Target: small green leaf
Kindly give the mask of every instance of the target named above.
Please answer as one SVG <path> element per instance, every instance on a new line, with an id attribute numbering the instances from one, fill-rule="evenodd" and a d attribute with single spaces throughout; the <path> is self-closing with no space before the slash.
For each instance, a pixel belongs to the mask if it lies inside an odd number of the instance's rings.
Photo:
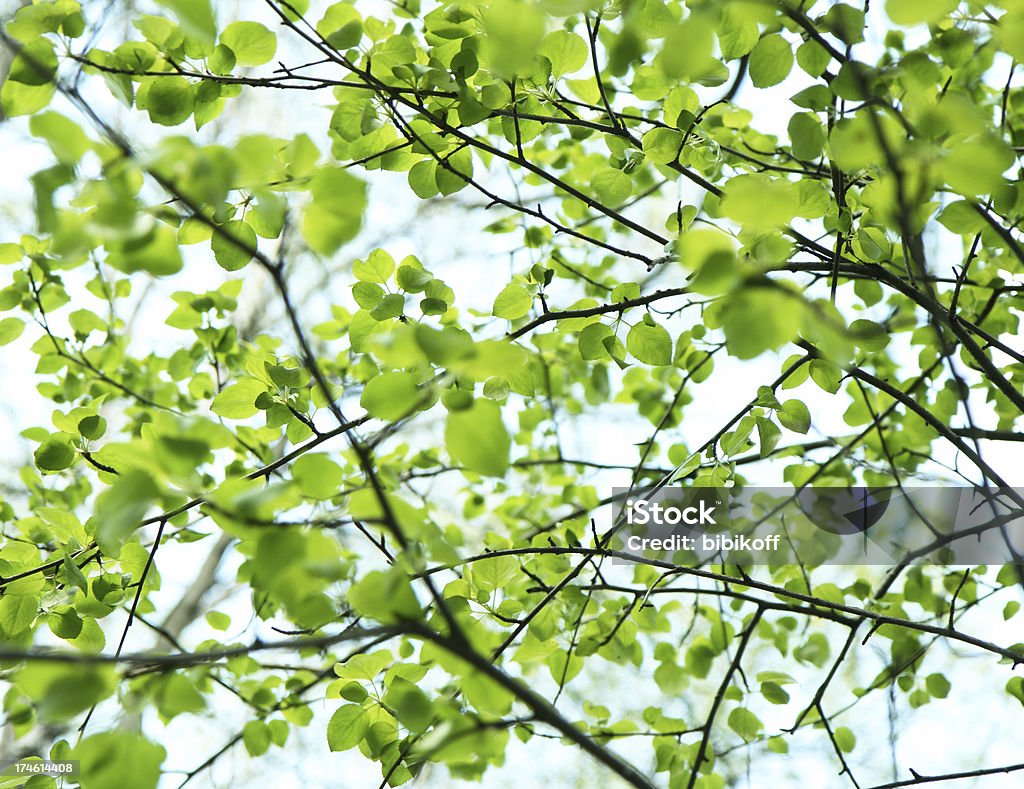
<path id="1" fill-rule="evenodd" d="M 343 476 L 342 469 L 326 455 L 321 453 L 302 454 L 292 465 L 292 476 L 302 493 L 311 498 L 319 500 L 326 500 L 337 494 L 341 487 Z"/>
<path id="2" fill-rule="evenodd" d="M 235 55 L 238 64 L 242 66 L 258 66 L 266 63 L 273 59 L 277 46 L 276 35 L 260 23 L 249 21 L 238 21 L 230 24 L 221 32 L 220 41 L 232 50 Z"/>
<path id="3" fill-rule="evenodd" d="M 371 317 L 377 321 L 383 321 L 399 317 L 405 312 L 405 295 L 398 293 L 388 293 L 370 311 Z"/>
<path id="4" fill-rule="evenodd" d="M 341 50 L 356 46 L 362 38 L 363 30 L 363 20 L 359 13 L 351 3 L 345 2 L 339 2 L 328 7 L 323 17 L 316 25 L 317 32 L 326 39 L 329 44 L 336 49 Z"/>
<path id="5" fill-rule="evenodd" d="M 359 744 L 366 735 L 370 725 L 369 717 L 365 709 L 356 704 L 346 704 L 336 710 L 328 723 L 327 730 L 327 740 L 330 750 L 335 752 L 348 750 Z"/>
<path id="6" fill-rule="evenodd" d="M 394 421 L 407 416 L 414 411 L 422 398 L 422 394 L 418 388 L 415 379 L 411 374 L 403 372 L 379 374 L 367 383 L 360 398 L 360 403 L 365 410 L 375 417 L 389 421 Z"/>
<path id="7" fill-rule="evenodd" d="M 631 196 L 633 187 L 631 178 L 625 173 L 620 170 L 608 167 L 602 169 L 591 179 L 591 185 L 601 202 L 609 206 L 617 206 L 622 204 Z"/>
<path id="8" fill-rule="evenodd" d="M 445 432 L 445 442 L 449 454 L 456 463 L 486 476 L 502 477 L 508 469 L 511 441 L 501 416 L 501 409 L 494 401 L 477 398 L 469 409 L 452 411 L 448 414 Z"/>
<path id="9" fill-rule="evenodd" d="M 131 786 L 135 789 L 156 789 L 161 775 L 161 766 L 167 754 L 164 748 L 151 742 L 141 735 L 125 731 L 112 731 L 93 735 L 77 744 L 67 758 L 80 761 L 82 774 L 88 775 L 89 789 L 121 789 L 124 785 L 124 775 L 131 775 Z"/>
<path id="10" fill-rule="evenodd" d="M 757 427 L 760 451 L 760 457 L 766 457 L 775 449 L 781 438 L 781 430 L 770 420 L 763 417 L 757 418 Z"/>
<path id="11" fill-rule="evenodd" d="M 643 363 L 654 365 L 667 365 L 672 363 L 672 338 L 666 329 L 659 325 L 651 325 L 643 321 L 634 325 L 627 334 L 626 347 L 630 354 Z"/>
<path id="12" fill-rule="evenodd" d="M 778 684 L 770 681 L 761 682 L 761 691 L 766 700 L 773 704 L 787 704 L 790 700 L 790 696 L 788 692 Z"/>
<path id="13" fill-rule="evenodd" d="M 205 614 L 205 619 L 210 626 L 216 630 L 221 631 L 225 631 L 231 626 L 231 618 L 227 614 L 217 611 L 210 611 Z"/>
<path id="14" fill-rule="evenodd" d="M 751 359 L 768 350 L 776 350 L 796 337 L 802 322 L 803 305 L 799 296 L 775 288 L 759 287 L 747 287 L 729 296 L 723 305 L 721 319 L 726 339 L 726 346 L 730 354 L 741 359 Z"/>
<path id="15" fill-rule="evenodd" d="M 258 244 L 257 236 L 254 229 L 244 221 L 232 220 L 219 227 L 214 231 L 211 241 L 211 247 L 217 262 L 222 268 L 228 271 L 235 271 L 242 268 L 251 261 Z"/>
<path id="16" fill-rule="evenodd" d="M 809 411 L 806 405 L 801 401 L 794 399 L 783 402 L 781 410 L 777 411 L 776 415 L 781 425 L 788 429 L 802 434 L 806 434 L 810 428 L 811 423 L 811 419 Z"/>
<path id="17" fill-rule="evenodd" d="M 80 420 L 78 424 L 79 433 L 85 438 L 91 440 L 95 440 L 101 437 L 106 431 L 107 424 L 105 419 L 98 415 L 91 415 Z"/>
<path id="18" fill-rule="evenodd" d="M 747 742 L 754 740 L 760 732 L 763 726 L 762 722 L 750 711 L 741 707 L 732 710 L 728 717 L 728 726 Z"/>
<path id="19" fill-rule="evenodd" d="M 178 126 L 191 116 L 194 106 L 194 95 L 192 87 L 185 78 L 175 75 L 151 77 L 149 82 L 144 83 L 145 91 L 140 90 L 139 107 L 147 110 L 151 121 L 164 126 Z"/>
<path id="20" fill-rule="evenodd" d="M 870 320 L 859 319 L 852 322 L 849 328 L 855 344 L 863 349 L 871 351 L 879 351 L 883 349 L 889 344 L 890 338 L 884 327 Z"/>
<path id="21" fill-rule="evenodd" d="M 72 463 L 76 456 L 75 450 L 67 440 L 59 438 L 49 438 L 38 447 L 34 454 L 35 465 L 43 471 L 56 472 L 68 468 Z"/>
<path id="22" fill-rule="evenodd" d="M 383 622 L 392 622 L 407 619 L 416 619 L 422 612 L 408 579 L 403 570 L 397 567 L 384 571 L 372 571 L 354 584 L 349 590 L 347 598 L 353 609 L 362 615 Z"/>
<path id="23" fill-rule="evenodd" d="M 353 264 L 353 274 L 359 281 L 384 284 L 390 279 L 395 270 L 395 261 L 389 253 L 381 249 L 374 249 L 365 260 L 356 260 Z"/>
<path id="24" fill-rule="evenodd" d="M 810 362 L 810 377 L 820 388 L 834 395 L 840 388 L 843 375 L 843 371 L 835 364 L 826 360 L 819 359 L 815 359 Z"/>
<path id="25" fill-rule="evenodd" d="M 0 320 L 0 346 L 7 345 L 20 337 L 24 329 L 24 321 L 18 318 L 11 317 Z"/>
<path id="26" fill-rule="evenodd" d="M 131 469 L 119 475 L 113 484 L 97 497 L 94 517 L 96 541 L 105 555 L 115 558 L 119 557 L 123 545 L 140 526 L 152 503 L 159 495 L 159 489 L 149 474 L 137 469 Z"/>
<path id="27" fill-rule="evenodd" d="M 937 698 L 943 699 L 947 697 L 951 689 L 951 684 L 944 674 L 940 673 L 934 673 L 926 676 L 926 687 L 930 695 Z"/>
<path id="28" fill-rule="evenodd" d="M 175 13 L 184 31 L 197 40 L 208 46 L 212 45 L 216 36 L 216 26 L 210 0 L 156 0 L 159 4 L 171 9 Z"/>
<path id="29" fill-rule="evenodd" d="M 765 88 L 773 86 L 783 81 L 791 71 L 794 60 L 792 48 L 788 41 L 780 34 L 771 34 L 764 37 L 759 41 L 750 54 L 748 68 L 752 83 L 759 88 Z"/>
<path id="30" fill-rule="evenodd" d="M 800 211 L 800 190 L 796 184 L 782 178 L 773 178 L 763 174 L 747 174 L 732 178 L 726 183 L 723 193 L 721 207 L 723 214 L 746 228 L 759 231 L 787 225 Z"/>
<path id="31" fill-rule="evenodd" d="M 840 726 L 836 728 L 834 732 L 834 738 L 837 746 L 843 753 L 850 753 L 855 749 L 856 743 L 856 737 L 852 730 L 847 727 Z"/>
<path id="32" fill-rule="evenodd" d="M 579 35 L 563 30 L 557 30 L 550 33 L 541 41 L 538 51 L 540 55 L 547 58 L 551 64 L 553 77 L 558 78 L 564 75 L 578 71 L 587 63 L 589 51 L 587 45 Z"/>
<path id="33" fill-rule="evenodd" d="M 37 594 L 18 594 L 9 592 L 0 599 L 0 631 L 10 637 L 16 636 L 28 629 L 35 619 L 39 609 L 40 599 Z"/>
<path id="34" fill-rule="evenodd" d="M 652 161 L 659 164 L 670 164 L 677 160 L 681 151 L 684 137 L 683 133 L 674 129 L 663 128 L 659 127 L 649 131 L 643 136 L 642 143 L 644 154 Z"/>
<path id="35" fill-rule="evenodd" d="M 885 8 L 888 15 L 892 22 L 901 26 L 911 26 L 919 24 L 935 22 L 949 15 L 958 6 L 958 0 L 887 0 Z"/>
<path id="36" fill-rule="evenodd" d="M 213 412 L 226 419 L 244 419 L 254 416 L 259 410 L 255 404 L 257 397 L 266 391 L 267 386 L 257 379 L 245 379 L 223 389 L 214 399 L 211 408 Z"/>
<path id="37" fill-rule="evenodd" d="M 249 755 L 255 757 L 262 755 L 270 748 L 270 733 L 266 724 L 261 720 L 250 720 L 243 727 L 242 733 L 243 737 L 243 743 Z"/>
<path id="38" fill-rule="evenodd" d="M 508 285 L 499 293 L 494 302 L 492 314 L 497 317 L 509 320 L 515 320 L 527 314 L 532 306 L 532 297 L 529 292 L 524 286 L 514 283 Z"/>

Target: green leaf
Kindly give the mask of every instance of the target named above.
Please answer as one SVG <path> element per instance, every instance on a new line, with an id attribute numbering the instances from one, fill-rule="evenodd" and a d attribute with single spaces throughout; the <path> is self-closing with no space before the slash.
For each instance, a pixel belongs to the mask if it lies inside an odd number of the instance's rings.
<path id="1" fill-rule="evenodd" d="M 810 362 L 810 368 L 809 373 L 812 380 L 822 389 L 832 394 L 838 392 L 841 385 L 841 381 L 843 376 L 843 371 L 835 364 L 826 360 L 819 359 L 815 359 Z"/>
<path id="2" fill-rule="evenodd" d="M 271 742 L 269 729 L 265 723 L 261 720 L 252 720 L 243 725 L 242 734 L 243 743 L 247 751 L 250 756 L 257 757 L 263 754 L 269 749 Z"/>
<path id="3" fill-rule="evenodd" d="M 822 154 L 826 138 L 824 128 L 816 116 L 810 113 L 798 113 L 793 115 L 789 122 L 788 129 L 792 145 L 792 153 L 798 158 L 804 160 L 815 160 Z"/>
<path id="4" fill-rule="evenodd" d="M 788 76 L 792 68 L 794 61 L 793 51 L 788 41 L 781 34 L 771 34 L 765 36 L 759 41 L 750 54 L 748 67 L 751 80 L 755 87 L 762 88 L 770 87 L 780 83 Z"/>
<path id="5" fill-rule="evenodd" d="M 231 617 L 224 613 L 217 611 L 208 611 L 205 615 L 206 622 L 214 629 L 220 631 L 225 631 L 231 626 Z"/>
<path id="6" fill-rule="evenodd" d="M 28 665 L 16 674 L 14 683 L 22 693 L 35 702 L 37 714 L 45 720 L 65 720 L 84 711 L 113 693 L 118 682 L 112 666 L 83 665 L 77 666 L 52 663 L 36 663 Z"/>
<path id="7" fill-rule="evenodd" d="M 78 432 L 85 438 L 91 440 L 95 440 L 103 436 L 106 431 L 107 423 L 105 419 L 98 415 L 92 415 L 81 419 L 78 423 Z"/>
<path id="8" fill-rule="evenodd" d="M 502 588 L 514 579 L 519 573 L 519 564 L 513 556 L 499 556 L 480 560 L 472 565 L 472 579 L 478 588 L 488 591 L 493 591 Z"/>
<path id="9" fill-rule="evenodd" d="M 448 413 L 445 432 L 445 443 L 449 454 L 454 462 L 486 476 L 502 477 L 508 469 L 511 441 L 501 416 L 500 407 L 492 401 L 484 399 L 476 399 L 470 408 Z"/>
<path id="10" fill-rule="evenodd" d="M 761 174 L 748 174 L 731 178 L 725 186 L 721 204 L 723 214 L 747 229 L 758 231 L 787 225 L 800 211 L 800 192 L 798 186 L 790 181 Z"/>
<path id="11" fill-rule="evenodd" d="M 1019 700 L 1023 706 L 1024 704 L 1024 678 L 1018 676 L 1014 676 L 1009 679 L 1005 687 L 1006 692 Z"/>
<path id="12" fill-rule="evenodd" d="M 804 644 L 794 650 L 794 657 L 803 662 L 812 664 L 820 668 L 823 667 L 828 660 L 830 653 L 830 646 L 826 637 L 821 633 L 812 633 Z"/>
<path id="13" fill-rule="evenodd" d="M 259 410 L 255 404 L 256 398 L 267 390 L 266 384 L 256 379 L 247 378 L 225 388 L 214 398 L 211 408 L 213 412 L 226 419 L 245 419 L 256 415 Z"/>
<path id="14" fill-rule="evenodd" d="M 167 755 L 164 748 L 151 742 L 141 735 L 124 731 L 111 731 L 90 736 L 76 745 L 70 753 L 69 758 L 81 761 L 81 774 L 88 777 L 89 789 L 123 789 L 125 776 L 130 775 L 132 789 L 156 789 L 161 775 L 161 766 Z"/>
<path id="15" fill-rule="evenodd" d="M 524 286 L 513 283 L 508 285 L 499 293 L 494 302 L 492 314 L 497 317 L 509 320 L 515 320 L 522 317 L 528 313 L 532 306 L 533 299 L 530 293 Z"/>
<path id="16" fill-rule="evenodd" d="M 212 234 L 211 247 L 217 262 L 222 268 L 228 271 L 235 271 L 242 268 L 251 261 L 258 244 L 256 233 L 250 225 L 243 221 L 232 220 L 222 225 Z"/>
<path id="17" fill-rule="evenodd" d="M 388 690 L 383 700 L 388 709 L 392 710 L 400 723 L 413 733 L 419 733 L 425 730 L 435 720 L 436 712 L 427 695 L 413 683 L 401 677 L 394 677 L 389 683 Z"/>
<path id="18" fill-rule="evenodd" d="M 186 675 L 179 673 L 174 673 L 169 675 L 162 681 L 156 697 L 157 708 L 162 718 L 169 720 L 183 713 L 196 713 L 206 709 L 206 701 Z"/>
<path id="19" fill-rule="evenodd" d="M 751 741 L 757 738 L 763 726 L 759 718 L 747 709 L 739 707 L 732 710 L 728 717 L 728 727 L 746 741 Z"/>
<path id="20" fill-rule="evenodd" d="M 953 190 L 967 197 L 973 197 L 992 193 L 1001 187 L 1005 181 L 1004 174 L 1013 163 L 1014 159 L 1012 150 L 998 137 L 959 142 L 945 153 L 939 164 L 940 174 Z"/>
<path id="21" fill-rule="evenodd" d="M 958 6 L 958 0 L 887 0 L 885 8 L 888 15 L 894 24 L 905 26 L 911 26 L 924 23 L 932 23 L 947 16 Z"/>
<path id="22" fill-rule="evenodd" d="M 858 346 L 869 351 L 881 351 L 889 344 L 890 338 L 884 327 L 872 321 L 864 319 L 859 319 L 852 322 L 849 327 L 854 343 Z"/>
<path id="23" fill-rule="evenodd" d="M 405 297 L 403 294 L 391 293 L 384 296 L 369 312 L 375 321 L 383 321 L 399 317 L 405 312 Z"/>
<path id="24" fill-rule="evenodd" d="M 810 428 L 811 423 L 811 419 L 809 411 L 807 407 L 802 401 L 792 399 L 784 402 L 781 409 L 776 412 L 776 416 L 782 426 L 788 429 L 802 434 L 806 434 Z"/>
<path id="25" fill-rule="evenodd" d="M 383 373 L 373 378 L 366 384 L 359 402 L 365 410 L 375 417 L 389 421 L 395 421 L 407 416 L 416 409 L 422 398 L 422 394 L 417 386 L 414 376 L 406 372 Z"/>
<path id="26" fill-rule="evenodd" d="M 798 47 L 796 55 L 797 62 L 806 73 L 813 77 L 821 77 L 831 60 L 831 56 L 825 48 L 815 41 L 809 39 Z"/>
<path id="27" fill-rule="evenodd" d="M 323 17 L 317 24 L 316 28 L 318 33 L 325 38 L 332 47 L 341 50 L 356 46 L 362 38 L 363 32 L 363 20 L 359 13 L 351 3 L 339 2 L 328 7 Z"/>
<path id="28" fill-rule="evenodd" d="M 366 184 L 341 168 L 326 168 L 318 171 L 312 178 L 310 188 L 313 200 L 307 208 L 302 221 L 302 233 L 312 249 L 322 255 L 332 255 L 345 243 L 355 237 L 361 227 L 363 214 L 366 204 Z"/>
<path id="29" fill-rule="evenodd" d="M 311 498 L 319 500 L 326 500 L 337 494 L 341 488 L 343 479 L 343 473 L 341 468 L 325 454 L 317 453 L 302 454 L 291 466 L 292 476 L 302 493 Z"/>
<path id="30" fill-rule="evenodd" d="M 370 720 L 366 710 L 356 704 L 345 704 L 335 711 L 327 725 L 327 740 L 330 750 L 334 752 L 349 750 L 359 744 L 365 738 L 370 726 Z"/>
<path id="31" fill-rule="evenodd" d="M 761 417 L 756 422 L 758 434 L 760 451 L 760 457 L 766 457 L 775 449 L 781 438 L 781 431 L 771 420 Z"/>
<path id="32" fill-rule="evenodd" d="M 624 203 L 632 193 L 632 181 L 630 177 L 620 170 L 612 168 L 603 168 L 591 179 L 591 185 L 600 201 L 606 205 L 615 207 Z"/>
<path id="33" fill-rule="evenodd" d="M 837 747 L 844 753 L 850 753 L 855 749 L 856 743 L 856 737 L 852 730 L 847 727 L 840 727 L 836 728 L 833 734 Z"/>
<path id="34" fill-rule="evenodd" d="M 156 224 L 147 233 L 124 240 L 112 239 L 106 242 L 108 264 L 124 273 L 146 272 L 155 276 L 173 275 L 182 269 L 182 259 L 175 233 L 163 224 Z"/>
<path id="35" fill-rule="evenodd" d="M 21 245 L 13 243 L 0 243 L 0 265 L 8 265 L 19 262 L 24 258 L 24 251 Z"/>
<path id="36" fill-rule="evenodd" d="M 138 106 L 147 111 L 152 122 L 166 126 L 177 126 L 184 122 L 193 114 L 195 97 L 192 87 L 185 78 L 175 75 L 151 77 L 148 82 L 143 83 L 144 91 L 140 90 Z"/>
<path id="37" fill-rule="evenodd" d="M 651 325 L 643 320 L 634 325 L 627 334 L 626 347 L 630 354 L 643 363 L 654 365 L 667 365 L 672 363 L 672 338 L 666 329 L 659 325 Z"/>
<path id="38" fill-rule="evenodd" d="M 382 249 L 375 249 L 367 256 L 366 260 L 357 260 L 353 262 L 353 275 L 362 282 L 385 284 L 390 279 L 395 270 L 395 262 L 391 255 Z"/>
<path id="39" fill-rule="evenodd" d="M 46 112 L 32 116 L 28 125 L 32 134 L 46 140 L 59 161 L 66 164 L 77 164 L 92 144 L 88 137 L 78 124 L 57 112 Z"/>
<path id="40" fill-rule="evenodd" d="M 551 64 L 553 77 L 558 78 L 564 75 L 578 71 L 587 63 L 589 51 L 587 45 L 579 35 L 563 30 L 558 30 L 550 33 L 542 40 L 538 49 L 539 54 L 547 58 Z"/>
<path id="41" fill-rule="evenodd" d="M 210 0 L 156 0 L 159 4 L 172 10 L 175 14 L 186 33 L 205 45 L 212 46 L 216 36 L 216 26 Z"/>
<path id="42" fill-rule="evenodd" d="M 951 689 L 951 684 L 944 674 L 940 673 L 934 673 L 927 676 L 925 681 L 927 690 L 932 697 L 943 699 L 947 697 Z"/>
<path id="43" fill-rule="evenodd" d="M 722 326 L 725 332 L 727 351 L 741 360 L 753 358 L 768 350 L 775 350 L 796 337 L 802 322 L 802 303 L 798 296 L 774 288 L 760 287 L 747 287 L 728 297 L 721 314 Z"/>
<path id="44" fill-rule="evenodd" d="M 28 629 L 35 619 L 39 609 L 40 599 L 37 594 L 20 594 L 8 591 L 0 600 L 0 631 L 10 637 L 16 636 Z"/>
<path id="45" fill-rule="evenodd" d="M 677 160 L 681 151 L 684 137 L 683 133 L 674 129 L 663 128 L 659 127 L 649 131 L 643 136 L 642 143 L 644 154 L 654 162 L 660 164 L 670 164 Z"/>
<path id="46" fill-rule="evenodd" d="M 34 463 L 40 470 L 52 472 L 60 471 L 69 467 L 76 457 L 76 452 L 67 440 L 60 438 L 49 438 L 40 445 L 34 452 Z"/>
<path id="47" fill-rule="evenodd" d="M 602 323 L 593 323 L 583 328 L 579 335 L 578 342 L 578 348 L 583 359 L 588 361 L 607 357 L 607 352 L 604 343 L 605 338 L 610 337 L 612 333 L 611 327 Z"/>
<path id="48" fill-rule="evenodd" d="M 405 573 L 401 568 L 394 567 L 386 571 L 373 571 L 367 574 L 350 588 L 347 599 L 352 608 L 361 615 L 386 623 L 404 620 L 414 620 L 423 613 Z"/>
<path id="49" fill-rule="evenodd" d="M 239 21 L 229 24 L 221 33 L 220 42 L 231 49 L 235 55 L 238 65 L 245 66 L 258 66 L 266 63 L 273 59 L 277 46 L 276 35 L 260 23 L 248 21 Z"/>
<path id="50" fill-rule="evenodd" d="M 722 56 L 727 61 L 739 58 L 749 53 L 754 48 L 758 41 L 759 31 L 757 22 L 748 11 L 741 6 L 726 5 L 722 9 L 722 16 L 719 25 L 718 37 Z"/>
<path id="51" fill-rule="evenodd" d="M 11 317 L 0 320 L 0 346 L 7 345 L 20 337 L 24 329 L 24 322 L 18 318 Z"/>
<path id="52" fill-rule="evenodd" d="M 96 541 L 104 555 L 115 558 L 119 556 L 123 545 L 140 526 L 142 520 L 159 494 L 159 489 L 148 473 L 137 469 L 130 469 L 118 476 L 114 484 L 97 497 L 94 519 Z"/>
<path id="53" fill-rule="evenodd" d="M 766 700 L 773 704 L 781 705 L 786 704 L 790 701 L 790 696 L 788 692 L 778 684 L 770 681 L 761 682 L 761 691 Z"/>

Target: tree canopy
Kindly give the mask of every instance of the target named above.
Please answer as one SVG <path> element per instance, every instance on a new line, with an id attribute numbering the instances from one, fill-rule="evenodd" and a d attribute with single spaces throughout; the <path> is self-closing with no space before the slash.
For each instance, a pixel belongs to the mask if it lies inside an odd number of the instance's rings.
<path id="1" fill-rule="evenodd" d="M 545 770 L 572 764 L 587 784 L 705 789 L 749 785 L 903 786 L 1012 773 L 1024 765 L 986 760 L 991 743 L 968 739 L 924 765 L 899 758 L 899 728 L 926 704 L 1021 712 L 1020 561 L 960 567 L 902 559 L 887 567 L 622 561 L 612 488 L 955 485 L 1002 489 L 1018 507 L 1024 356 L 1018 338 L 1023 293 L 1024 3 L 894 0 L 865 4 L 785 0 L 477 0 L 315 3 L 166 0 L 125 4 L 52 0 L 22 4 L 2 29 L 5 156 L 32 160 L 31 204 L 8 207 L 0 245 L 0 345 L 33 374 L 4 381 L 11 429 L 0 508 L 0 673 L 7 754 L 79 761 L 85 789 L 201 784 L 233 753 L 259 760 L 314 760 L 329 785 L 374 763 L 374 783 L 490 779 L 535 757 Z M 213 722 L 218 739 L 182 756 L 173 732 Z"/>

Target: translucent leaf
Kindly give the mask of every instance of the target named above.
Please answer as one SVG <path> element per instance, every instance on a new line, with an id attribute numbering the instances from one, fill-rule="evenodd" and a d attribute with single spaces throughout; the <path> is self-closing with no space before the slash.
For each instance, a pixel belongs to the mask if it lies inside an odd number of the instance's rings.
<path id="1" fill-rule="evenodd" d="M 423 395 L 418 388 L 415 379 L 411 374 L 403 372 L 394 372 L 379 375 L 373 378 L 366 384 L 359 402 L 365 410 L 375 417 L 393 422 L 408 415 L 415 410 Z"/>
<path id="2" fill-rule="evenodd" d="M 524 286 L 513 283 L 508 285 L 499 293 L 494 302 L 492 313 L 497 317 L 509 320 L 515 320 L 527 314 L 532 306 L 532 296 Z"/>
<path id="3" fill-rule="evenodd" d="M 642 321 L 634 325 L 627 334 L 626 348 L 636 359 L 647 364 L 658 365 L 667 365 L 672 363 L 672 338 L 666 329 L 659 325 L 651 325 Z"/>
<path id="4" fill-rule="evenodd" d="M 258 66 L 266 63 L 273 59 L 277 46 L 276 35 L 260 23 L 248 21 L 238 21 L 230 24 L 222 31 L 220 38 L 221 43 L 230 48 L 235 55 L 238 64 L 242 66 Z"/>
<path id="5" fill-rule="evenodd" d="M 492 401 L 477 398 L 469 409 L 449 412 L 445 432 L 445 443 L 449 454 L 456 463 L 486 476 L 502 477 L 508 469 L 511 441 L 502 419 L 500 407 Z"/>
<path id="6" fill-rule="evenodd" d="M 751 52 L 748 67 L 751 80 L 757 88 L 768 88 L 781 82 L 790 74 L 794 61 L 793 51 L 788 41 L 781 34 L 770 34 L 762 38 Z"/>
<path id="7" fill-rule="evenodd" d="M 293 462 L 291 469 L 293 478 L 304 495 L 317 500 L 326 500 L 337 494 L 341 487 L 343 476 L 341 468 L 325 454 L 319 453 L 303 454 Z"/>

